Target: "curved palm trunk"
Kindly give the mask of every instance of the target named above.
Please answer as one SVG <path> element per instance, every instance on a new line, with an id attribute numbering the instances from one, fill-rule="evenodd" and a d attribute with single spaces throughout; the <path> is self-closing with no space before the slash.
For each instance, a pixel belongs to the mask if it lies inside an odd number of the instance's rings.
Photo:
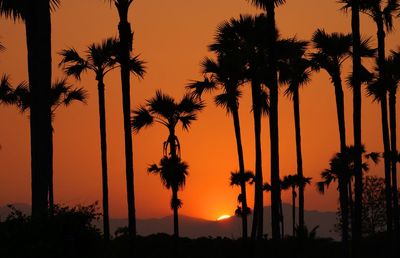
<path id="1" fill-rule="evenodd" d="M 354 215 L 352 215 L 352 221 L 353 237 L 353 243 L 356 245 L 354 249 L 356 253 L 359 253 L 357 242 L 361 240 L 362 226 L 362 194 L 363 190 L 362 159 L 362 152 L 361 150 L 362 146 L 361 131 L 362 133 L 361 124 L 361 109 L 362 105 L 361 92 L 360 69 L 361 71 L 360 38 L 360 27 L 359 6 L 360 0 L 352 0 L 352 25 L 353 47 L 353 129 L 355 153 L 354 162 L 355 184 L 355 204 Z M 351 183 L 349 188 L 351 190 Z"/>
<path id="2" fill-rule="evenodd" d="M 261 136 L 261 118 L 260 95 L 260 83 L 252 80 L 252 97 L 253 107 L 254 125 L 255 147 L 256 156 L 255 163 L 255 191 L 253 221 L 252 226 L 251 239 L 253 240 L 262 238 L 263 224 L 263 197 L 262 184 L 263 180 L 262 175 Z"/>
<path id="3" fill-rule="evenodd" d="M 246 240 L 248 235 L 247 230 L 247 209 L 248 211 L 247 201 L 246 190 L 245 173 L 244 158 L 241 137 L 241 133 L 239 117 L 238 111 L 237 107 L 232 109 L 232 114 L 234 122 L 235 135 L 237 146 L 238 157 L 239 163 L 239 168 L 241 176 L 241 180 L 242 179 L 240 183 L 242 199 L 242 236 L 243 240 Z"/>
<path id="4" fill-rule="evenodd" d="M 294 115 L 295 124 L 296 146 L 297 168 L 297 173 L 301 181 L 304 177 L 303 172 L 302 151 L 301 142 L 300 110 L 299 91 L 298 87 L 294 87 L 293 99 Z M 304 185 L 302 182 L 299 186 L 299 231 L 297 231 L 301 234 L 299 236 L 302 240 L 305 225 L 304 220 Z"/>
<path id="5" fill-rule="evenodd" d="M 99 112 L 100 138 L 101 146 L 101 155 L 102 177 L 102 188 L 103 198 L 102 202 L 103 208 L 103 225 L 104 237 L 107 242 L 110 238 L 109 213 L 108 188 L 108 183 L 107 160 L 107 153 L 106 130 L 106 122 L 105 99 L 105 95 L 104 90 L 105 86 L 102 80 L 103 79 L 99 79 L 98 84 L 98 90 Z"/>
<path id="6" fill-rule="evenodd" d="M 334 82 L 335 92 L 336 104 L 338 123 L 339 128 L 340 146 L 340 152 L 345 164 L 347 163 L 347 156 L 345 123 L 344 108 L 344 97 L 340 75 L 339 73 L 332 75 L 333 84 Z M 343 246 L 344 257 L 348 257 L 348 246 L 347 248 L 348 240 L 348 227 L 349 223 L 348 208 L 348 193 L 347 184 L 348 186 L 347 175 L 348 171 L 344 169 L 339 176 L 339 194 L 341 215 L 342 233 L 342 242 Z"/>
<path id="7" fill-rule="evenodd" d="M 388 120 L 387 99 L 387 94 L 386 89 L 382 89 L 382 96 L 380 96 L 381 114 L 382 131 L 384 150 L 384 158 L 385 180 L 386 211 L 387 221 L 387 231 L 390 239 L 392 239 L 393 233 L 393 215 L 391 190 L 390 153 L 390 141 Z M 385 70 L 384 66 L 385 62 L 385 34 L 383 20 L 381 19 L 376 21 L 377 27 L 378 49 L 378 59 L 379 79 L 382 82 L 384 82 L 385 78 Z M 382 83 L 381 87 L 385 87 Z"/>
<path id="8" fill-rule="evenodd" d="M 296 193 L 295 188 L 296 187 L 292 186 L 292 234 L 294 238 L 296 235 L 296 210 L 295 212 L 296 204 Z"/>
<path id="9" fill-rule="evenodd" d="M 389 99 L 390 121 L 391 148 L 392 155 L 391 157 L 392 165 L 391 163 L 392 181 L 392 185 L 393 207 L 393 214 L 394 228 L 395 238 L 397 242 L 400 238 L 399 211 L 399 203 L 397 185 L 397 147 L 396 116 L 396 89 L 392 89 L 389 94 Z"/>
<path id="10" fill-rule="evenodd" d="M 49 1 L 43 0 L 38 1 L 29 1 L 26 16 L 26 35 L 28 54 L 28 63 L 29 85 L 31 94 L 30 117 L 31 157 L 32 203 L 32 218 L 37 219 L 46 217 L 48 210 L 48 204 L 49 176 L 51 172 L 52 160 L 52 154 L 51 150 L 52 140 L 51 117 L 51 110 L 49 100 L 51 84 L 51 18 Z"/>
<path id="11" fill-rule="evenodd" d="M 127 5 L 126 8 L 120 7 L 118 9 L 120 20 L 118 27 L 119 32 L 120 44 L 121 79 L 122 84 L 123 112 L 124 134 L 125 150 L 126 172 L 127 193 L 128 209 L 128 230 L 129 236 L 134 237 L 136 236 L 136 221 L 135 208 L 134 185 L 133 156 L 133 151 L 132 136 L 130 116 L 131 112 L 130 93 L 130 71 L 129 66 L 130 52 L 132 49 L 132 45 L 133 35 L 131 30 L 131 26 L 127 19 L 128 14 L 129 4 L 123 3 Z"/>
<path id="12" fill-rule="evenodd" d="M 50 140 L 51 142 L 50 146 L 51 160 L 51 164 L 49 170 L 48 185 L 48 189 L 49 207 L 49 215 L 52 216 L 54 215 L 54 180 L 53 161 L 53 138 L 52 136 Z M 52 135 L 53 137 L 53 134 Z"/>
<path id="13" fill-rule="evenodd" d="M 275 1 L 268 1 L 266 11 L 267 11 L 267 15 L 269 42 L 270 51 L 269 54 L 269 62 L 270 67 L 268 77 L 271 81 L 271 85 L 269 85 L 270 91 L 270 111 L 269 115 L 270 121 L 269 125 L 270 129 L 271 167 L 271 212 L 272 234 L 272 238 L 276 240 L 281 239 L 281 235 L 279 229 L 279 204 L 281 201 L 279 162 L 279 141 L 278 118 L 278 87 L 275 46 L 276 44 L 276 35 L 275 8 Z"/>

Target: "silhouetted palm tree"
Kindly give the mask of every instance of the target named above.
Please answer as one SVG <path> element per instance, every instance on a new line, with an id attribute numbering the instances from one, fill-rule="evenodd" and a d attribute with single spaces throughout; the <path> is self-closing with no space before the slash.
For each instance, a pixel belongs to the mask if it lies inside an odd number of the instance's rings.
<path id="1" fill-rule="evenodd" d="M 173 211 L 174 215 L 174 236 L 179 237 L 178 211 L 178 209 L 182 207 L 182 201 L 178 197 L 178 190 L 183 188 L 185 184 L 188 173 L 188 166 L 185 162 L 181 161 L 180 157 L 176 156 L 164 156 L 161 160 L 158 167 L 156 163 L 148 167 L 148 172 L 150 173 L 159 174 L 163 185 L 168 189 L 171 189 L 172 193 L 171 202 L 170 206 Z"/>
<path id="2" fill-rule="evenodd" d="M 219 56 L 226 56 L 232 53 L 236 53 L 246 57 L 245 63 L 246 71 L 246 79 L 251 81 L 252 97 L 252 108 L 254 120 L 255 154 L 255 196 L 251 237 L 254 241 L 255 237 L 263 238 L 263 203 L 262 180 L 262 166 L 261 143 L 261 115 L 268 112 L 268 95 L 262 87 L 262 83 L 265 79 L 265 74 L 266 60 L 265 55 L 266 35 L 265 30 L 266 20 L 264 15 L 260 15 L 255 17 L 247 16 L 242 16 L 238 19 L 232 19 L 221 24 L 218 28 L 215 38 L 215 43 L 209 46 L 210 50 L 215 52 Z"/>
<path id="3" fill-rule="evenodd" d="M 302 153 L 301 142 L 300 111 L 299 88 L 311 82 L 310 75 L 311 77 L 311 64 L 309 60 L 305 58 L 305 54 L 308 42 L 302 41 L 298 41 L 294 39 L 294 41 L 292 45 L 296 53 L 292 53 L 285 64 L 280 69 L 280 73 L 279 80 L 284 83 L 288 83 L 288 87 L 284 94 L 293 99 L 293 105 L 295 126 L 296 146 L 297 168 L 297 174 L 301 179 L 303 176 L 303 168 Z M 299 187 L 299 232 L 301 232 L 304 227 L 304 188 L 302 184 Z"/>
<path id="4" fill-rule="evenodd" d="M 48 101 L 50 99 L 51 79 L 52 70 L 51 66 L 51 16 L 50 12 L 60 5 L 60 0 L 41 0 L 37 1 L 7 0 L 0 0 L 0 15 L 15 20 L 13 21 L 21 20 L 25 23 L 28 58 L 29 87 L 32 94 L 30 116 L 31 157 L 32 215 L 35 218 L 42 218 L 47 216 L 48 206 L 48 185 L 49 179 L 52 169 L 52 139 L 51 116 L 51 108 Z"/>
<path id="5" fill-rule="evenodd" d="M 233 186 L 241 186 L 244 181 L 245 185 L 246 183 L 253 184 L 254 182 L 254 173 L 251 171 L 246 171 L 243 173 L 239 171 L 233 171 L 235 172 L 231 172 L 230 181 L 230 185 Z M 250 213 L 250 208 L 246 207 L 244 201 L 245 196 L 241 192 L 238 196 L 237 200 L 239 204 L 239 205 L 235 211 L 235 215 L 239 216 L 243 218 L 243 212 L 247 218 L 248 213 L 249 215 Z"/>
<path id="6" fill-rule="evenodd" d="M 64 71 L 67 75 L 71 75 L 80 81 L 81 73 L 90 70 L 94 72 L 98 88 L 98 94 L 100 129 L 101 155 L 102 173 L 103 213 L 103 224 L 104 236 L 107 241 L 110 237 L 109 226 L 108 191 L 107 155 L 106 128 L 105 97 L 104 88 L 105 90 L 104 78 L 106 74 L 119 66 L 118 60 L 116 56 L 118 48 L 118 41 L 112 38 L 109 38 L 100 44 L 91 44 L 86 52 L 85 57 L 81 57 L 77 51 L 73 48 L 63 50 L 59 53 L 63 58 L 60 63 L 63 67 Z M 131 59 L 130 64 L 131 72 L 141 78 L 143 77 L 145 70 L 144 72 L 143 62 L 136 57 Z"/>
<path id="7" fill-rule="evenodd" d="M 166 141 L 164 142 L 163 147 L 164 156 L 171 158 L 177 162 L 180 158 L 180 144 L 175 132 L 175 130 L 177 125 L 179 122 L 184 130 L 189 130 L 191 123 L 197 119 L 197 113 L 201 111 L 204 107 L 203 103 L 192 95 L 188 94 L 184 95 L 180 102 L 176 102 L 174 98 L 159 91 L 157 91 L 155 97 L 148 100 L 145 106 L 141 106 L 137 109 L 133 111 L 132 126 L 134 132 L 138 133 L 142 128 L 153 125 L 155 123 L 161 124 L 168 129 L 169 135 Z M 174 236 L 179 239 L 178 214 L 178 206 L 174 205 Z"/>
<path id="8" fill-rule="evenodd" d="M 2 75 L 1 79 L 0 80 L 0 104 L 11 105 L 16 103 L 16 100 L 14 92 L 10 82 L 9 76 L 7 75 Z"/>
<path id="9" fill-rule="evenodd" d="M 135 208 L 134 185 L 133 149 L 132 138 L 132 133 L 130 119 L 131 106 L 130 99 L 130 75 L 129 60 L 131 60 L 131 52 L 133 48 L 133 33 L 128 18 L 128 12 L 133 0 L 105 0 L 111 4 L 114 4 L 118 12 L 120 21 L 118 25 L 120 46 L 118 52 L 121 65 L 122 102 L 123 108 L 124 137 L 125 147 L 126 173 L 127 192 L 128 212 L 128 232 L 130 237 L 136 237 L 136 221 Z"/>
<path id="10" fill-rule="evenodd" d="M 229 53 L 229 55 L 219 56 L 216 61 L 212 59 L 207 58 L 203 61 L 202 66 L 203 73 L 206 75 L 204 81 L 192 81 L 187 87 L 195 96 L 200 98 L 204 91 L 211 91 L 219 88 L 223 91 L 216 96 L 214 100 L 217 106 L 220 106 L 226 109 L 228 114 L 232 114 L 234 125 L 238 157 L 240 177 L 242 180 L 240 184 L 241 192 L 240 196 L 242 224 L 242 236 L 243 240 L 247 240 L 247 213 L 249 209 L 247 203 L 244 157 L 241 136 L 239 113 L 239 98 L 241 97 L 242 93 L 239 88 L 244 82 L 244 65 L 242 62 L 242 57 L 236 53 Z"/>
<path id="11" fill-rule="evenodd" d="M 296 206 L 296 202 L 295 201 L 297 196 L 296 189 L 296 187 L 300 189 L 300 185 L 304 190 L 305 185 L 311 183 L 311 178 L 307 177 L 301 177 L 297 174 L 293 175 L 289 175 L 283 178 L 281 186 L 283 190 L 290 189 L 291 189 L 292 193 L 292 233 L 294 237 L 296 233 L 296 214 L 295 210 Z"/>
<path id="12" fill-rule="evenodd" d="M 336 106 L 340 140 L 340 152 L 344 159 L 345 158 L 346 152 L 346 135 L 344 111 L 344 96 L 342 86 L 341 70 L 343 62 L 349 57 L 352 44 L 352 38 L 351 34 L 334 33 L 330 34 L 327 33 L 323 30 L 319 29 L 313 34 L 312 41 L 316 52 L 311 54 L 313 65 L 315 70 L 323 69 L 327 71 L 335 88 Z M 342 223 L 342 241 L 344 245 L 347 245 L 348 239 L 348 195 L 346 170 L 338 170 L 344 174 L 339 176 L 339 184 L 340 206 Z"/>
<path id="13" fill-rule="evenodd" d="M 396 161 L 391 158 L 391 142 L 393 147 L 397 147 L 391 138 L 390 140 L 388 120 L 387 99 L 387 74 L 385 68 L 385 41 L 386 33 L 390 33 L 393 29 L 393 17 L 399 9 L 399 0 L 382 0 L 368 1 L 364 0 L 360 2 L 360 10 L 371 18 L 376 24 L 377 30 L 378 52 L 378 56 L 377 60 L 379 75 L 379 87 L 381 87 L 379 100 L 381 105 L 381 113 L 382 129 L 384 150 L 385 172 L 385 178 L 386 186 L 388 189 L 386 194 L 387 210 L 387 229 L 390 236 L 391 236 L 393 229 L 393 221 L 395 228 L 395 233 L 396 237 L 399 237 L 399 215 L 398 204 L 392 206 L 393 202 L 393 199 L 391 187 L 391 181 L 396 175 Z"/>
<path id="14" fill-rule="evenodd" d="M 266 70 L 267 74 L 268 85 L 270 92 L 270 112 L 269 116 L 270 120 L 269 127 L 270 125 L 270 136 L 271 158 L 271 212 L 272 234 L 272 239 L 279 239 L 281 238 L 279 230 L 279 203 L 281 199 L 280 194 L 280 184 L 279 161 L 279 141 L 278 118 L 278 79 L 277 56 L 276 45 L 278 38 L 275 19 L 275 7 L 284 4 L 286 0 L 251 0 L 252 4 L 265 10 L 267 15 L 266 19 L 267 25 L 265 33 L 268 35 L 267 41 L 268 45 L 268 69 Z"/>

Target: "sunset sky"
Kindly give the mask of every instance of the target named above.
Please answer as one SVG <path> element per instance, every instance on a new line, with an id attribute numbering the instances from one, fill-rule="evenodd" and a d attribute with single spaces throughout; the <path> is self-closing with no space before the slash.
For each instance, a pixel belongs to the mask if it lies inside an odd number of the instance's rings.
<path id="1" fill-rule="evenodd" d="M 207 45 L 211 43 L 217 26 L 224 20 L 244 14 L 261 13 L 245 0 L 135 0 L 129 17 L 134 33 L 134 52 L 147 62 L 147 73 L 143 81 L 132 77 L 132 109 L 142 104 L 159 89 L 179 99 L 185 92 L 184 86 L 192 79 L 201 79 L 200 64 L 202 58 L 208 55 Z M 234 214 L 239 189 L 229 186 L 230 171 L 238 169 L 236 148 L 232 120 L 223 109 L 216 108 L 210 95 L 206 99 L 207 106 L 189 132 L 176 130 L 182 146 L 182 157 L 190 166 L 186 186 L 180 197 L 184 204 L 180 214 L 213 220 L 224 214 Z M 69 205 L 88 204 L 101 199 L 101 181 L 99 125 L 96 82 L 93 73 L 86 73 L 79 82 L 70 77 L 70 83 L 88 90 L 89 96 L 87 105 L 76 103 L 70 107 L 58 109 L 54 122 L 54 185 L 56 202 Z M 328 166 L 328 160 L 340 149 L 335 105 L 334 90 L 326 73 L 322 71 L 312 77 L 312 83 L 300 91 L 304 170 L 305 175 L 313 178 L 314 182 L 318 181 L 320 172 Z M 75 47 L 81 54 L 89 44 L 98 42 L 110 36 L 117 36 L 118 19 L 116 10 L 101 0 L 65 0 L 52 17 L 53 79 L 62 78 L 63 74 L 58 65 L 61 57 L 56 53 L 64 48 Z M 0 106 L 0 206 L 10 203 L 30 203 L 30 156 L 28 115 L 19 113 L 15 107 Z M 157 125 L 133 135 L 136 208 L 138 218 L 158 217 L 170 214 L 170 192 L 162 187 L 159 178 L 146 172 L 147 165 L 159 161 L 162 155 L 162 144 L 168 135 L 166 129 Z M 108 145 L 110 207 L 110 217 L 127 217 L 121 91 L 119 72 L 115 71 L 106 76 L 106 105 Z M 323 28 L 328 32 L 350 32 L 350 17 L 339 10 L 336 0 L 288 0 L 287 4 L 277 9 L 277 23 L 282 37 L 295 37 L 308 40 L 317 28 Z M 0 73 L 10 74 L 14 85 L 28 78 L 27 69 L 25 33 L 23 24 L 5 20 L 0 18 L 0 40 L 8 49 L 0 54 Z M 295 142 L 292 103 L 281 93 L 279 109 L 280 157 L 281 176 L 294 173 L 296 169 Z M 363 140 L 368 151 L 382 151 L 379 105 L 364 96 L 363 101 Z M 244 144 L 246 169 L 254 170 L 254 140 L 249 88 L 246 87 L 240 106 L 242 133 Z M 336 210 L 338 196 L 335 185 L 323 196 L 319 195 L 312 184 L 306 189 L 305 209 Z M 265 182 L 270 180 L 270 164 L 268 119 L 264 117 L 262 130 L 263 150 L 263 172 Z M 353 143 L 351 93 L 345 85 L 345 107 L 348 145 Z M 375 25 L 363 14 L 362 19 L 362 35 L 372 37 L 375 46 Z M 394 49 L 400 38 L 400 32 L 388 35 L 387 50 Z M 369 174 L 383 176 L 383 166 L 372 166 Z M 290 194 L 283 192 L 283 202 L 290 202 Z M 252 187 L 248 195 L 252 207 L 253 193 Z M 265 205 L 270 203 L 270 195 L 265 193 Z M 349 61 L 343 75 L 349 74 Z M 373 65 L 373 60 L 367 60 L 367 65 Z M 400 27 L 398 20 L 394 26 Z"/>

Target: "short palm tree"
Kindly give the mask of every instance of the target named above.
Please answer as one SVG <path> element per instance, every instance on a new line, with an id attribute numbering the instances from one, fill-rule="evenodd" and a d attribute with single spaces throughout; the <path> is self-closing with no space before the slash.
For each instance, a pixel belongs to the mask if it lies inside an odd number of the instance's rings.
<path id="1" fill-rule="evenodd" d="M 38 1 L 6 0 L 0 0 L 0 16 L 25 23 L 26 38 L 28 54 L 28 60 L 29 88 L 32 93 L 30 113 L 31 161 L 31 181 L 32 215 L 33 219 L 46 217 L 48 213 L 48 175 L 52 173 L 52 143 L 51 108 L 47 103 L 50 98 L 52 66 L 51 51 L 51 11 L 56 9 L 60 5 L 60 0 L 42 0 Z"/>
<path id="2" fill-rule="evenodd" d="M 178 162 L 180 157 L 180 144 L 175 132 L 177 124 L 180 123 L 184 130 L 189 130 L 190 126 L 197 118 L 197 113 L 201 111 L 204 107 L 203 103 L 192 95 L 188 94 L 184 95 L 180 102 L 176 102 L 174 98 L 159 91 L 157 91 L 155 97 L 148 100 L 146 104 L 133 111 L 132 126 L 134 132 L 138 133 L 142 128 L 150 126 L 156 123 L 165 126 L 168 130 L 169 135 L 163 145 L 164 156 L 174 159 L 173 162 Z M 179 239 L 178 212 L 178 206 L 174 206 L 174 236 Z"/>
<path id="3" fill-rule="evenodd" d="M 282 181 L 282 190 L 291 189 L 292 193 L 292 233 L 294 237 L 296 233 L 296 212 L 295 210 L 296 206 L 296 196 L 297 198 L 296 188 L 300 188 L 301 186 L 304 190 L 305 185 L 311 183 L 311 178 L 307 177 L 301 177 L 297 174 L 293 175 L 289 175 L 284 177 Z"/>
<path id="4" fill-rule="evenodd" d="M 233 171 L 235 172 L 231 172 L 230 181 L 230 185 L 233 186 L 241 186 L 244 181 L 246 185 L 247 183 L 252 184 L 254 183 L 254 173 L 251 171 L 244 171 L 246 172 L 242 173 L 239 171 Z M 248 214 L 250 214 L 250 208 L 246 206 L 245 205 L 245 196 L 241 192 L 238 196 L 237 200 L 239 205 L 235 211 L 235 214 L 243 218 L 243 213 L 247 217 Z"/>
<path id="5" fill-rule="evenodd" d="M 110 237 L 109 226 L 108 195 L 108 184 L 107 161 L 106 123 L 105 100 L 105 90 L 104 77 L 111 71 L 120 66 L 117 59 L 118 41 L 113 38 L 108 38 L 100 44 L 91 44 L 88 48 L 84 57 L 81 57 L 77 51 L 73 48 L 63 50 L 59 53 L 63 58 L 60 63 L 63 67 L 64 71 L 67 75 L 71 75 L 80 81 L 82 72 L 91 71 L 93 72 L 98 83 L 98 99 L 99 107 L 100 129 L 101 155 L 102 173 L 103 212 L 103 226 L 104 236 L 107 241 Z M 143 62 L 138 59 L 138 57 L 135 57 L 130 60 L 130 71 L 142 79 L 145 71 L 143 66 Z"/>
<path id="6" fill-rule="evenodd" d="M 240 177 L 243 180 L 239 183 L 241 190 L 241 198 L 242 212 L 240 213 L 242 218 L 242 236 L 243 240 L 247 240 L 247 216 L 246 212 L 248 211 L 246 189 L 244 157 L 243 152 L 239 113 L 239 99 L 242 94 L 240 87 L 244 82 L 244 70 L 241 56 L 234 53 L 229 53 L 229 55 L 222 56 L 218 56 L 217 60 L 206 58 L 202 64 L 202 69 L 205 77 L 204 81 L 192 81 L 187 87 L 195 96 L 200 98 L 205 91 L 221 90 L 223 92 L 215 96 L 214 102 L 218 106 L 220 106 L 226 109 L 227 113 L 232 115 L 234 126 L 238 157 Z"/>
<path id="7" fill-rule="evenodd" d="M 136 222 L 135 207 L 134 184 L 133 148 L 132 139 L 132 133 L 130 121 L 131 107 L 130 84 L 130 74 L 129 61 L 131 58 L 131 52 L 133 48 L 133 33 L 128 18 L 129 9 L 135 0 L 104 0 L 107 2 L 114 5 L 117 9 L 120 21 L 118 25 L 120 45 L 118 49 L 118 54 L 120 59 L 121 67 L 122 102 L 123 110 L 124 137 L 125 149 L 125 161 L 127 192 L 128 218 L 128 233 L 130 237 L 136 237 Z"/>
<path id="8" fill-rule="evenodd" d="M 185 186 L 186 178 L 188 174 L 188 165 L 177 156 L 164 156 L 160 161 L 159 165 L 155 164 L 148 167 L 148 173 L 159 174 L 162 183 L 167 189 L 171 189 L 172 193 L 171 201 L 170 206 L 173 211 L 174 215 L 174 236 L 179 237 L 178 211 L 178 209 L 182 207 L 182 201 L 178 197 L 178 191 Z"/>
<path id="9" fill-rule="evenodd" d="M 316 52 L 311 54 L 313 65 L 315 70 L 323 69 L 327 71 L 335 88 L 336 106 L 340 140 L 340 152 L 344 156 L 346 152 L 346 135 L 344 111 L 344 98 L 341 74 L 342 66 L 345 60 L 349 58 L 352 44 L 352 38 L 351 34 L 334 33 L 330 34 L 327 33 L 323 30 L 319 29 L 313 34 L 312 41 Z M 340 202 L 342 217 L 342 242 L 347 245 L 348 239 L 348 199 L 346 175 L 346 171 L 340 170 L 344 174 L 339 176 L 339 188 Z"/>
<path id="10" fill-rule="evenodd" d="M 300 41 L 293 39 L 293 47 L 295 50 L 290 56 L 280 69 L 280 74 L 279 78 L 280 82 L 286 83 L 288 87 L 284 93 L 293 100 L 293 105 L 295 126 L 296 146 L 297 168 L 297 174 L 301 179 L 303 176 L 303 167 L 302 154 L 300 120 L 300 104 L 299 91 L 300 87 L 307 85 L 312 80 L 310 79 L 311 73 L 311 63 L 305 56 L 308 42 Z M 303 232 L 300 230 L 304 227 L 304 189 L 302 183 L 299 187 L 299 232 Z"/>

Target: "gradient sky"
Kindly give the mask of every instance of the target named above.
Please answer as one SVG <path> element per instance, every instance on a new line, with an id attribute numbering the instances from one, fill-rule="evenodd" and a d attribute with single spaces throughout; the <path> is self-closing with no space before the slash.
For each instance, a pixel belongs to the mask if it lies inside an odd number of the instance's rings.
<path id="1" fill-rule="evenodd" d="M 216 26 L 226 19 L 244 14 L 253 14 L 261 12 L 243 0 L 136 0 L 129 15 L 134 32 L 134 52 L 146 60 L 147 74 L 143 81 L 132 77 L 132 108 L 136 107 L 160 89 L 179 99 L 183 94 L 185 86 L 190 79 L 201 79 L 199 63 L 208 54 L 206 46 L 212 42 Z M 190 168 L 186 188 L 179 194 L 184 204 L 180 214 L 214 220 L 222 214 L 233 214 L 239 189 L 228 186 L 230 172 L 238 168 L 232 119 L 223 110 L 215 107 L 208 95 L 206 109 L 193 124 L 189 133 L 177 130 L 182 146 L 182 158 L 189 163 Z M 88 89 L 89 97 L 87 106 L 77 103 L 67 109 L 59 108 L 54 121 L 54 181 L 56 202 L 69 205 L 90 203 L 101 199 L 101 175 L 98 118 L 97 89 L 93 74 L 83 75 L 81 83 L 70 78 L 71 84 Z M 301 113 L 304 167 L 304 174 L 319 181 L 319 173 L 328 166 L 328 160 L 340 149 L 333 89 L 326 72 L 313 75 L 311 84 L 301 91 Z M 57 65 L 61 59 L 56 53 L 63 48 L 74 47 L 82 53 L 86 46 L 117 34 L 118 17 L 115 8 L 111 8 L 101 0 L 68 0 L 53 14 L 53 78 L 64 77 Z M 2 107 L 0 109 L 0 205 L 17 202 L 30 203 L 30 156 L 28 116 L 19 114 L 15 107 Z M 171 213 L 169 208 L 170 192 L 163 188 L 158 177 L 147 174 L 146 169 L 149 164 L 159 161 L 162 154 L 162 144 L 167 136 L 167 130 L 156 125 L 133 136 L 134 149 L 136 209 L 138 218 L 166 216 Z M 108 145 L 110 208 L 111 217 L 127 217 L 125 178 L 121 90 L 119 74 L 116 70 L 105 78 Z M 350 32 L 350 16 L 338 11 L 340 7 L 335 0 L 288 0 L 287 4 L 277 9 L 277 21 L 282 37 L 296 36 L 300 39 L 310 39 L 313 32 L 319 27 L 329 32 Z M 26 44 L 23 24 L 0 19 L 0 40 L 7 47 L 7 51 L 0 54 L 0 71 L 11 75 L 14 84 L 27 79 Z M 295 140 L 292 107 L 291 102 L 281 94 L 279 110 L 280 148 L 281 176 L 296 172 Z M 382 151 L 379 106 L 366 96 L 363 103 L 363 140 L 369 151 Z M 254 170 L 254 144 L 249 90 L 246 89 L 240 107 L 246 169 Z M 317 193 L 313 184 L 306 189 L 306 209 L 335 210 L 337 206 L 337 193 L 333 185 L 324 197 Z M 265 180 L 269 181 L 270 174 L 268 118 L 263 120 L 263 171 Z M 346 88 L 345 93 L 346 124 L 348 144 L 352 144 L 352 117 L 351 92 Z M 375 26 L 363 15 L 362 24 L 362 35 L 375 36 Z M 400 33 L 395 33 L 388 36 L 387 49 L 394 49 Z M 383 167 L 371 166 L 370 174 L 383 176 Z M 283 201 L 290 202 L 289 193 L 283 193 Z M 249 201 L 253 201 L 253 188 L 249 192 Z M 265 204 L 269 204 L 270 196 L 265 194 Z"/>

